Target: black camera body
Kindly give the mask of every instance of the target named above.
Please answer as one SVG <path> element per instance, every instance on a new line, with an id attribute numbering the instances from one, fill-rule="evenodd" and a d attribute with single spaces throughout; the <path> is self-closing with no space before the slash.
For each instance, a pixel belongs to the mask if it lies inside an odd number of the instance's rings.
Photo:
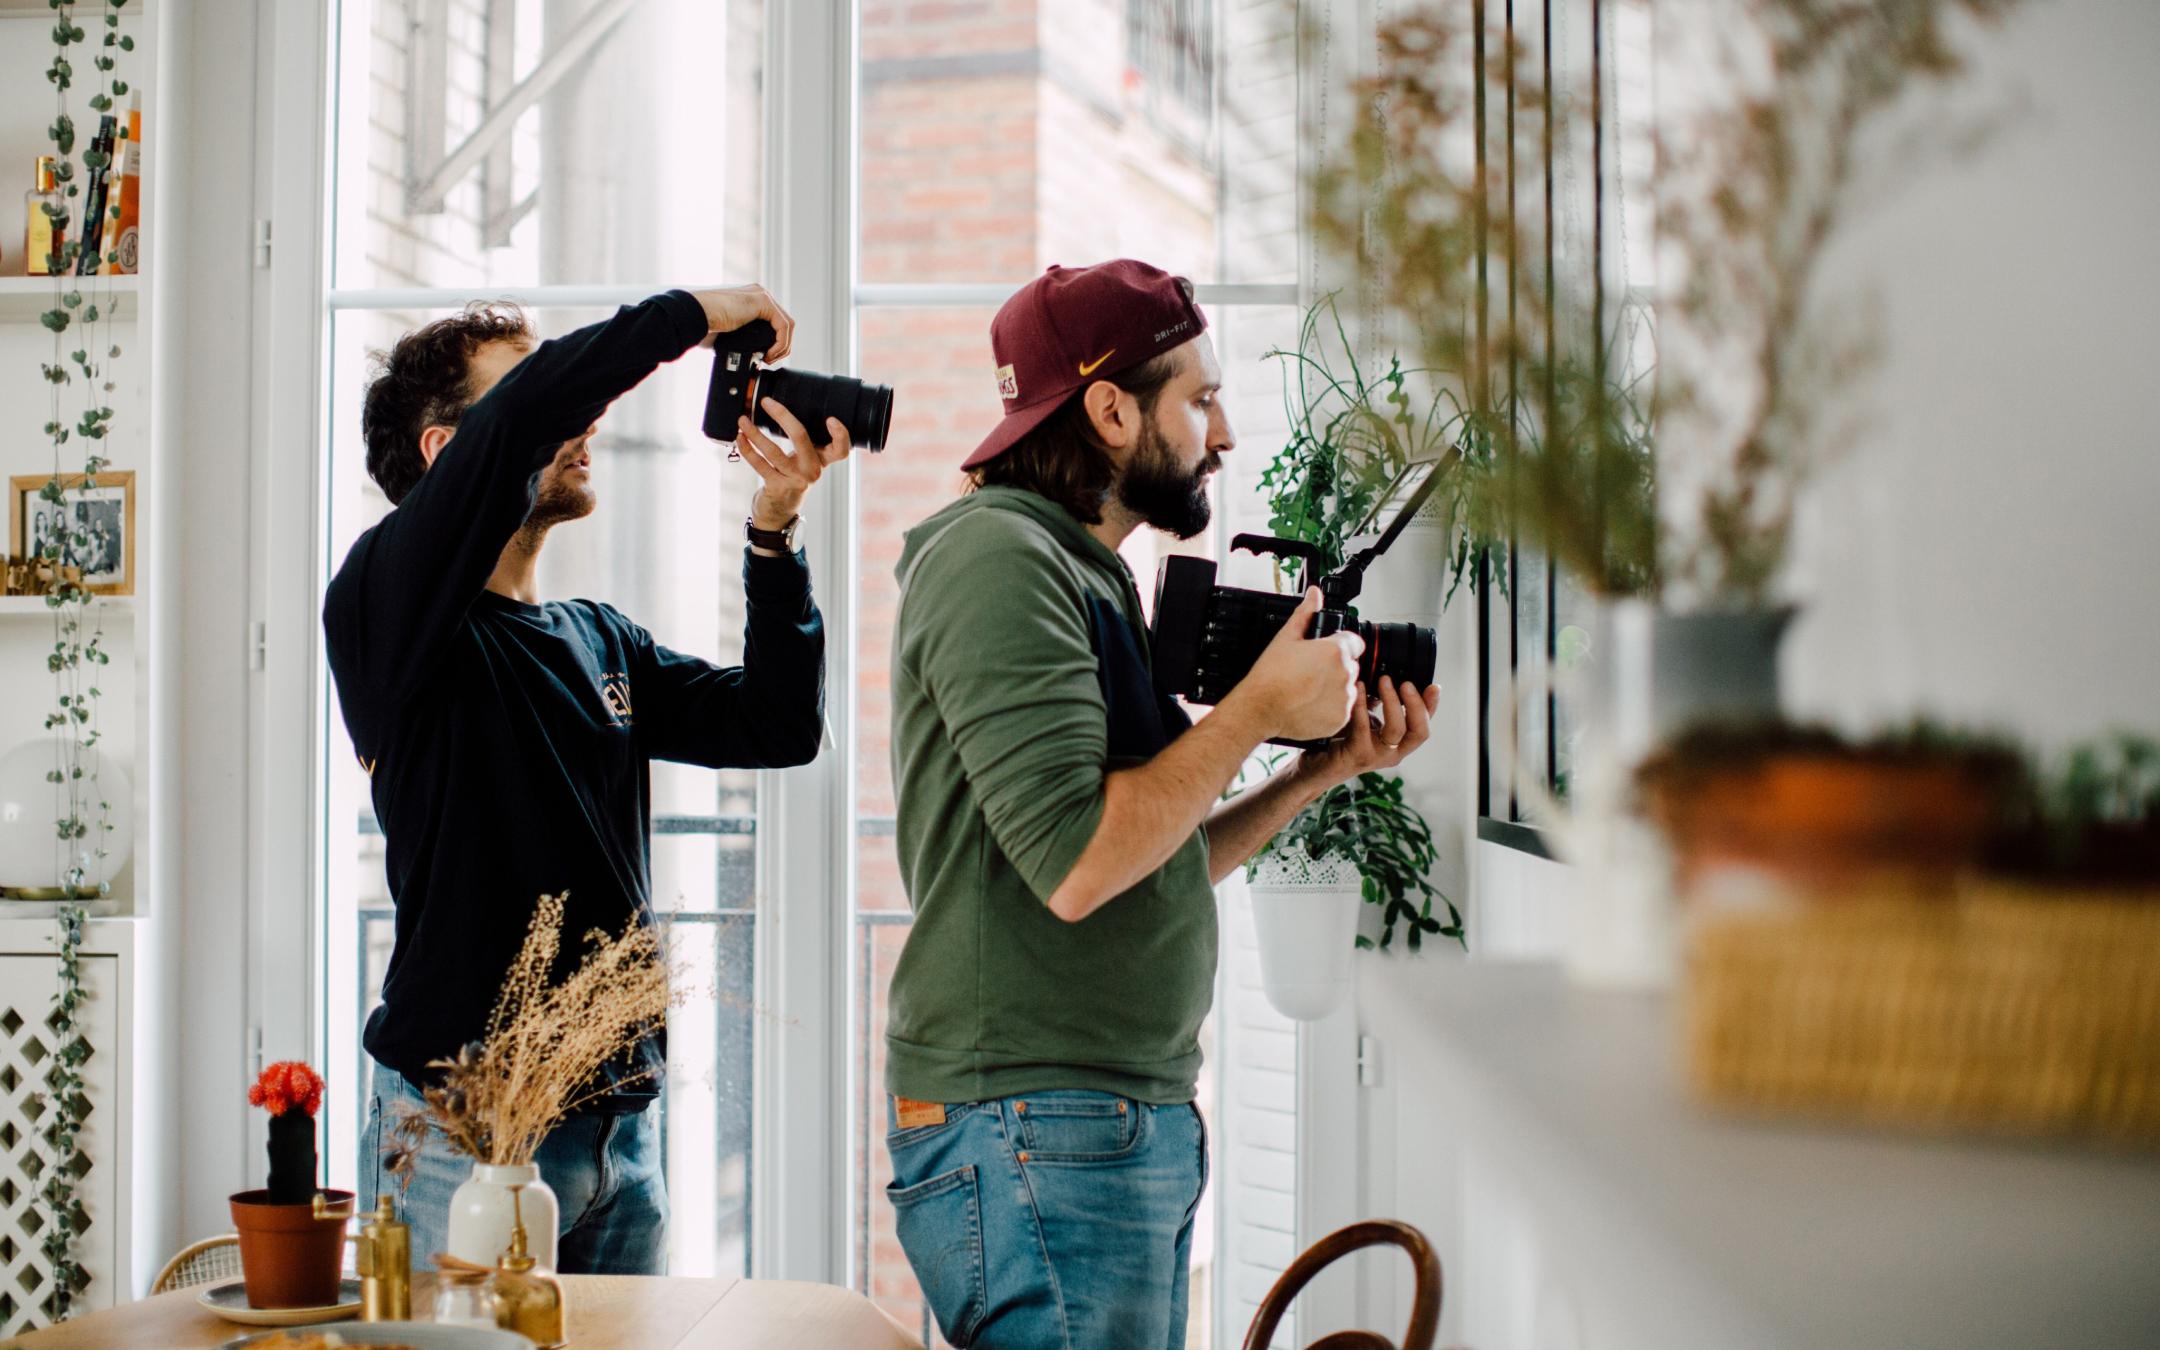
<path id="1" fill-rule="evenodd" d="M 1407 465 L 1381 497 L 1360 534 L 1395 500 L 1404 503 L 1376 543 L 1352 556 L 1337 572 L 1316 578 L 1320 550 L 1308 542 L 1254 534 L 1236 535 L 1231 547 L 1301 561 L 1298 594 L 1277 594 L 1215 584 L 1216 563 L 1179 554 L 1165 559 L 1159 568 L 1151 636 L 1153 676 L 1157 691 L 1200 705 L 1216 705 L 1241 681 L 1301 602 L 1304 589 L 1315 585 L 1322 591 L 1322 607 L 1313 617 L 1309 638 L 1351 631 L 1364 640 L 1360 677 L 1372 692 L 1381 676 L 1420 690 L 1432 684 L 1437 662 L 1437 630 L 1412 623 L 1377 623 L 1361 620 L 1354 606 L 1367 567 L 1390 547 L 1440 481 L 1440 472 L 1451 460 L 1427 460 Z M 1273 744 L 1314 749 L 1323 743 L 1276 739 Z"/>
<path id="2" fill-rule="evenodd" d="M 836 418 L 846 427 L 852 446 L 876 452 L 886 444 L 893 404 L 892 388 L 844 377 L 765 366 L 756 359 L 777 339 L 772 325 L 764 320 L 758 320 L 714 337 L 714 358 L 702 428 L 710 439 L 731 444 L 737 439 L 739 419 L 747 414 L 755 425 L 780 435 L 781 427 L 762 409 L 762 399 L 772 398 L 794 415 L 817 446 L 827 445 L 826 418 Z"/>

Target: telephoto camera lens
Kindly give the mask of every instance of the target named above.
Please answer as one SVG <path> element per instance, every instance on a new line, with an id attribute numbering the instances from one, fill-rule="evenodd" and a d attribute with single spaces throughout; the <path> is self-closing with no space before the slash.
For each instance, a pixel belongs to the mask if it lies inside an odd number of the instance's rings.
<path id="1" fill-rule="evenodd" d="M 775 400 L 800 422 L 815 445 L 830 443 L 825 420 L 835 418 L 846 428 L 852 446 L 874 452 L 882 450 L 888 438 L 893 403 L 892 388 L 842 376 L 760 366 L 755 358 L 776 339 L 771 325 L 761 320 L 715 337 L 713 368 L 703 423 L 706 436 L 729 444 L 737 439 L 738 419 L 747 414 L 759 428 L 784 436 L 783 430 L 761 405 L 766 397 Z"/>

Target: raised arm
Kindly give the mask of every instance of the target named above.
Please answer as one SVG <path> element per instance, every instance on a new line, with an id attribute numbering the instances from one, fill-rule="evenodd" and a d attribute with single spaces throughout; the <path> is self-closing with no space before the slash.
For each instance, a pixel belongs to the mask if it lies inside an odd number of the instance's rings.
<path id="1" fill-rule="evenodd" d="M 724 292 L 673 291 L 619 310 L 612 318 L 540 344 L 467 409 L 432 464 L 393 511 L 358 541 L 329 587 L 324 609 L 326 634 L 343 679 L 357 679 L 380 696 L 399 702 L 420 685 L 532 506 L 535 479 L 562 443 L 582 433 L 612 402 L 663 363 L 677 358 L 717 326 L 733 327 L 753 317 L 784 316 L 760 287 Z M 773 355 L 785 354 L 785 335 L 774 344 Z"/>

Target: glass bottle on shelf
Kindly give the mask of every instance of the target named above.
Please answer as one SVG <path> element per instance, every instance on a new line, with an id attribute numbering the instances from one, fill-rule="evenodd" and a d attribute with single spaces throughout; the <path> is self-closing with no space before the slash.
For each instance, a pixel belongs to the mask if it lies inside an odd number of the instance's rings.
<path id="1" fill-rule="evenodd" d="M 25 195 L 25 225 L 24 242 L 26 275 L 49 276 L 55 269 L 52 257 L 64 248 L 63 232 L 56 228 L 46 209 L 59 210 L 63 202 L 58 190 L 54 155 L 37 156 L 35 185 Z"/>

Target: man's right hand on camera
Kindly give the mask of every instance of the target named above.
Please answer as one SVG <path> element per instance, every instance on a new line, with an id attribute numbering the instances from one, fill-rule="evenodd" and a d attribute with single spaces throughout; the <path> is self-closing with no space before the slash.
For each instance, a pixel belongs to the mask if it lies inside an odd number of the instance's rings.
<path id="1" fill-rule="evenodd" d="M 1357 664 L 1364 645 L 1353 633 L 1307 638 L 1322 599 L 1319 591 L 1311 588 L 1278 634 L 1225 699 L 1148 762 L 1106 773 L 1101 817 L 1083 852 L 1045 900 L 1052 913 L 1070 923 L 1083 920 L 1161 865 L 1204 823 L 1248 754 L 1270 737 L 1323 741 L 1341 731 L 1358 705 Z M 1241 863 L 1317 792 L 1295 775 L 1281 775 L 1229 805 L 1235 819 L 1224 821 L 1224 854 Z M 1210 828 L 1210 861 L 1213 868 L 1218 838 Z"/>
<path id="2" fill-rule="evenodd" d="M 1339 633 L 1313 639 L 1307 636 L 1323 599 L 1318 588 L 1309 588 L 1303 600 L 1224 703 L 1244 702 L 1268 729 L 1267 736 L 1296 740 L 1325 740 L 1343 729 L 1358 706 L 1358 662 L 1365 644 L 1353 633 Z"/>
<path id="3" fill-rule="evenodd" d="M 783 359 L 791 349 L 794 321 L 761 285 L 750 285 L 691 292 L 704 309 L 711 332 L 731 332 L 759 318 L 771 323 L 776 335 L 774 343 L 762 356 L 769 363 Z"/>

